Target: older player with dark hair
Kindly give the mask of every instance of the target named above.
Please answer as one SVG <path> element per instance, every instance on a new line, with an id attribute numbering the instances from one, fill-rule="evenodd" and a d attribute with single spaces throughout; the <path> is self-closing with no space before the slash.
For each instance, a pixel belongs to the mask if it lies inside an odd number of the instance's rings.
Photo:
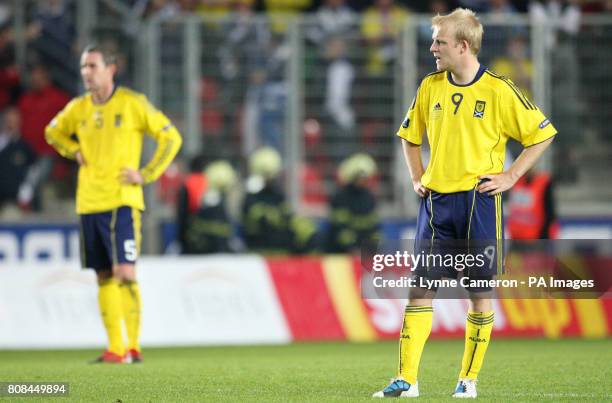
<path id="1" fill-rule="evenodd" d="M 46 127 L 45 138 L 64 157 L 76 160 L 79 165 L 76 211 L 80 217 L 81 233 L 81 259 L 83 267 L 96 270 L 99 287 L 99 305 L 109 344 L 107 349 L 97 361 L 116 363 L 142 361 L 139 339 L 140 327 L 141 299 L 134 267 L 140 250 L 141 228 L 141 213 L 144 209 L 143 185 L 155 181 L 163 172 L 178 152 L 182 141 L 179 133 L 166 116 L 149 103 L 145 96 L 115 84 L 116 60 L 112 52 L 94 45 L 86 47 L 81 56 L 81 75 L 87 92 L 71 101 Z M 139 167 L 145 133 L 157 141 L 157 149 L 147 165 Z M 122 333 L 123 320 L 127 331 L 128 341 L 126 349 Z"/>

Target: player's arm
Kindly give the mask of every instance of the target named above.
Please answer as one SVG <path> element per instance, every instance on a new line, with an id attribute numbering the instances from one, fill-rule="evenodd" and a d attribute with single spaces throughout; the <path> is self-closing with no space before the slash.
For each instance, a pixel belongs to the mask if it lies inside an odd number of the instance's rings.
<path id="1" fill-rule="evenodd" d="M 74 101 L 72 101 L 61 111 L 57 114 L 45 128 L 45 140 L 61 155 L 66 158 L 76 160 L 80 163 L 85 161 L 80 154 L 80 145 L 71 135 L 75 134 L 76 120 L 73 112 L 74 108 Z"/>
<path id="2" fill-rule="evenodd" d="M 494 195 L 510 189 L 537 161 L 552 142 L 557 132 L 555 128 L 537 107 L 537 106 L 521 93 L 509 79 L 502 87 L 503 91 L 500 96 L 501 112 L 501 127 L 506 134 L 520 142 L 525 148 L 507 171 L 499 174 L 481 175 L 480 179 L 489 179 L 478 187 L 479 192 Z"/>
<path id="3" fill-rule="evenodd" d="M 157 146 L 154 155 L 147 165 L 138 171 L 142 179 L 141 184 L 146 184 L 155 181 L 165 170 L 172 161 L 180 149 L 182 142 L 181 136 L 176 128 L 164 114 L 152 106 L 145 99 L 145 131 L 157 142 Z"/>
<path id="4" fill-rule="evenodd" d="M 553 141 L 553 136 L 540 143 L 525 148 L 507 171 L 496 175 L 482 175 L 479 179 L 490 179 L 479 187 L 479 193 L 487 192 L 492 195 L 508 190 L 530 169 L 534 166 L 544 152 L 550 145 Z"/>
<path id="5" fill-rule="evenodd" d="M 422 185 L 421 179 L 425 171 L 422 162 L 421 146 L 412 143 L 403 139 L 402 142 L 402 146 L 405 160 L 409 170 L 414 190 L 421 198 L 427 196 L 429 190 Z"/>
<path id="6" fill-rule="evenodd" d="M 421 179 L 425 171 L 422 163 L 421 150 L 422 139 L 425 128 L 425 118 L 422 107 L 427 86 L 426 83 L 422 83 L 407 113 L 405 118 L 397 132 L 397 135 L 402 138 L 402 147 L 405 160 L 409 170 L 414 190 L 420 197 L 424 197 L 428 194 L 429 190 L 422 185 Z"/>

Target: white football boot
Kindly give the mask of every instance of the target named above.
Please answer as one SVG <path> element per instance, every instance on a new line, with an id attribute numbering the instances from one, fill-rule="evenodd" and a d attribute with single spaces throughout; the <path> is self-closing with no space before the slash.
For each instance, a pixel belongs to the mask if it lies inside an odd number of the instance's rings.
<path id="1" fill-rule="evenodd" d="M 418 382 L 414 384 L 410 384 L 400 377 L 397 378 L 393 378 L 388 386 L 384 388 L 384 389 L 373 394 L 372 397 L 378 398 L 391 397 L 419 397 Z"/>
<path id="2" fill-rule="evenodd" d="M 452 396 L 454 398 L 477 398 L 476 383 L 476 379 L 459 379 L 455 390 Z"/>

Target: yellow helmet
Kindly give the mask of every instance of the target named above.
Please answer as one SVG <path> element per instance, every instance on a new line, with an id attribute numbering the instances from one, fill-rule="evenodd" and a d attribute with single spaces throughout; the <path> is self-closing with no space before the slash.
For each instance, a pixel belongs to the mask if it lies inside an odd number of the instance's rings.
<path id="1" fill-rule="evenodd" d="M 206 167 L 205 172 L 210 188 L 225 191 L 235 183 L 237 178 L 235 172 L 230 163 L 224 160 L 219 160 L 211 163 Z"/>
<path id="2" fill-rule="evenodd" d="M 374 175 L 377 170 L 376 164 L 372 157 L 364 153 L 357 153 L 344 160 L 341 164 L 338 170 L 338 175 L 341 182 L 348 183 L 353 182 L 361 178 L 368 178 Z"/>
<path id="3" fill-rule="evenodd" d="M 280 173 L 282 165 L 282 161 L 279 153 L 273 147 L 263 147 L 253 153 L 249 160 L 249 169 L 251 174 L 260 176 L 267 180 L 276 178 Z"/>

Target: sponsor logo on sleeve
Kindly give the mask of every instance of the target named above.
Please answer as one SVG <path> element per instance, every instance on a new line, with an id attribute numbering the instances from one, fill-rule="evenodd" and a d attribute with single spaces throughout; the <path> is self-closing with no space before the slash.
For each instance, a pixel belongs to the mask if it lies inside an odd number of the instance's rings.
<path id="1" fill-rule="evenodd" d="M 543 129 L 550 124 L 549 118 L 544 120 L 537 126 L 541 129 Z"/>

